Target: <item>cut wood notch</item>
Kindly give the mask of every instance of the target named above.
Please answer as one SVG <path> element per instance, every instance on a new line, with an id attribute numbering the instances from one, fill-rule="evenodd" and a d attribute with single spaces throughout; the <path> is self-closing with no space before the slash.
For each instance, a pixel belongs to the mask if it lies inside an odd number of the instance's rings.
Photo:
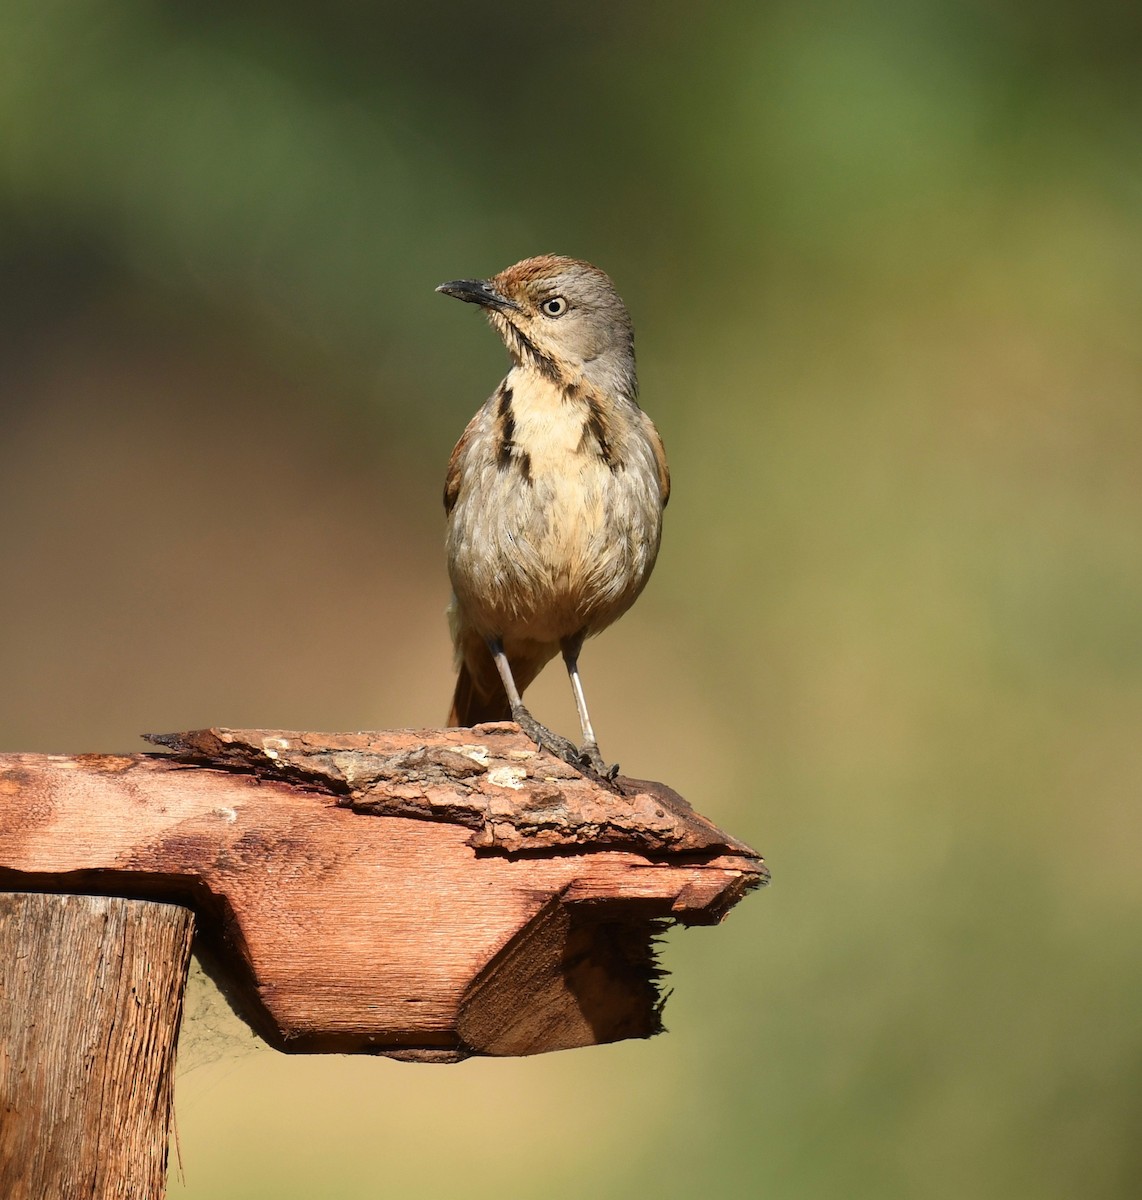
<path id="1" fill-rule="evenodd" d="M 620 777 L 611 788 L 537 749 L 512 723 L 470 729 L 331 734 L 213 729 L 150 738 L 171 753 L 122 756 L 0 755 L 0 888 L 12 891 L 77 892 L 181 902 L 195 909 L 199 929 L 231 998 L 266 1039 L 282 1050 L 383 1053 L 411 1059 L 450 1061 L 474 1054 L 514 1056 L 658 1033 L 662 1003 L 652 943 L 668 922 L 712 924 L 767 875 L 760 856 L 707 822 L 664 785 Z"/>

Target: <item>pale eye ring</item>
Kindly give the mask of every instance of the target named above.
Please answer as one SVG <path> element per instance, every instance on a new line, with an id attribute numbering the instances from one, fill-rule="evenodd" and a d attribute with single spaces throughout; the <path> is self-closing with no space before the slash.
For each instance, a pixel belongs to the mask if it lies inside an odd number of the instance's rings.
<path id="1" fill-rule="evenodd" d="M 568 306 L 566 300 L 561 296 L 554 296 L 542 302 L 541 309 L 546 316 L 551 317 L 558 317 L 563 315 L 567 310 Z"/>

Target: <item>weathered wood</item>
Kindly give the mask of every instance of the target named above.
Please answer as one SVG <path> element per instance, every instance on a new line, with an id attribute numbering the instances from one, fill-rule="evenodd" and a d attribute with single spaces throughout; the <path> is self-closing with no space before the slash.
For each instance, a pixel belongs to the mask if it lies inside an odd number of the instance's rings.
<path id="1" fill-rule="evenodd" d="M 755 852 L 718 830 L 663 786 L 619 779 L 615 792 L 536 749 L 512 724 L 473 729 L 341 734 L 211 730 L 162 737 L 175 756 L 0 756 L 0 886 L 109 891 L 134 896 L 181 899 L 193 904 L 230 980 L 233 997 L 266 1038 L 284 1050 L 367 1051 L 444 1060 L 471 1054 L 529 1053 L 653 1033 L 660 1027 L 651 942 L 663 918 L 694 925 L 719 920 L 744 892 L 766 878 Z"/>
<path id="2" fill-rule="evenodd" d="M 164 1195 L 171 1113 L 174 1053 L 194 925 L 193 913 L 180 906 L 100 896 L 0 893 L 0 1194 L 8 1200 L 43 1200 L 48 1197 L 86 1197 L 90 1200 L 150 1200 Z"/>
<path id="3" fill-rule="evenodd" d="M 343 806 L 365 813 L 449 821 L 478 831 L 472 846 L 506 851 L 593 847 L 631 847 L 643 853 L 672 854 L 726 852 L 756 857 L 753 851 L 700 816 L 678 793 L 660 783 L 623 777 L 603 782 L 538 749 L 513 723 L 490 723 L 472 729 L 404 730 L 341 734 L 207 729 L 185 733 L 146 735 L 147 740 L 173 750 L 180 760 L 313 787 L 333 794 Z"/>

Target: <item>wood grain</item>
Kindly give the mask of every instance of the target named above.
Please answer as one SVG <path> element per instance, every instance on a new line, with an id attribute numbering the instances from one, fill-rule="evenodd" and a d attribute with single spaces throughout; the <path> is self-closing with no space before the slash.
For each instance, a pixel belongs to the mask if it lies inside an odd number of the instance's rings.
<path id="1" fill-rule="evenodd" d="M 149 1200 L 164 1195 L 171 1112 L 174 1051 L 194 927 L 193 913 L 180 906 L 97 896 L 0 893 L 0 1194 L 8 1200 L 43 1200 L 48 1197 Z"/>

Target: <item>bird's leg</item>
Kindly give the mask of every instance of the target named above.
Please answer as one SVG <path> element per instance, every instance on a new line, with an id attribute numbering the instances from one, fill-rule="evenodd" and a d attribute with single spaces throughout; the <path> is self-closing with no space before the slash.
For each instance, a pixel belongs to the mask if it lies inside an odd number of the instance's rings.
<path id="1" fill-rule="evenodd" d="M 577 663 L 586 632 L 580 631 L 560 644 L 572 688 L 583 736 L 583 745 L 579 753 L 581 761 L 589 764 L 592 769 L 605 778 L 612 779 L 618 774 L 618 764 L 608 766 L 601 756 L 589 715 Z"/>
<path id="2" fill-rule="evenodd" d="M 578 767 L 580 763 L 579 752 L 572 742 L 555 733 L 537 721 L 523 703 L 515 683 L 509 662 L 499 639 L 489 638 L 487 644 L 500 676 L 510 705 L 512 717 L 526 735 L 542 749 L 546 749 L 570 765 Z"/>

